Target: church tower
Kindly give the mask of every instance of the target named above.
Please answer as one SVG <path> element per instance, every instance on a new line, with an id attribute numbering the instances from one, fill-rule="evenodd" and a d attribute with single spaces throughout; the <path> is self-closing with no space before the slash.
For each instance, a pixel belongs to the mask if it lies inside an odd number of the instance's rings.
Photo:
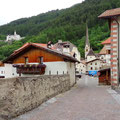
<path id="1" fill-rule="evenodd" d="M 15 30 L 14 32 L 14 36 L 16 36 L 17 35 Z"/>
<path id="2" fill-rule="evenodd" d="M 87 55 L 90 50 L 89 35 L 88 34 L 88 26 L 86 24 L 86 35 L 85 48 L 85 60 L 87 57 Z"/>

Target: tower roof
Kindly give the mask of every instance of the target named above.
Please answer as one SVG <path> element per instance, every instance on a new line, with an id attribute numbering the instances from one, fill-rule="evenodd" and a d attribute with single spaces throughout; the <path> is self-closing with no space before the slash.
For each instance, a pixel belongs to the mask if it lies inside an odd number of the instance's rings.
<path id="1" fill-rule="evenodd" d="M 88 28 L 87 24 L 86 23 L 86 40 L 85 45 L 88 45 L 90 47 L 89 39 Z"/>
<path id="2" fill-rule="evenodd" d="M 88 52 L 87 56 L 96 56 L 93 50 L 91 48 L 89 52 Z"/>

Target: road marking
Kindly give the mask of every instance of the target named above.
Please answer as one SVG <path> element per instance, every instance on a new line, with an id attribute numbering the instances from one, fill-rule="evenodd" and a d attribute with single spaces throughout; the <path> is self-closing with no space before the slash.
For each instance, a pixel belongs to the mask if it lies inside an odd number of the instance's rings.
<path id="1" fill-rule="evenodd" d="M 109 89 L 107 89 L 108 93 L 110 93 L 112 97 L 116 100 L 119 105 L 120 103 L 120 94 L 118 94 L 115 90 Z"/>

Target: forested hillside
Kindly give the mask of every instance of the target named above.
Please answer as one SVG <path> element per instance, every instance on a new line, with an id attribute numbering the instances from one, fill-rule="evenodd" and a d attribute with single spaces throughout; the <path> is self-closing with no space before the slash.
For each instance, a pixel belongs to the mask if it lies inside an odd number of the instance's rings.
<path id="1" fill-rule="evenodd" d="M 120 7 L 120 1 L 118 0 L 85 0 L 84 2 L 75 5 L 70 8 L 65 9 L 61 10 L 56 10 L 52 11 L 28 18 L 23 18 L 2 26 L 0 26 L 0 39 L 4 39 L 4 35 L 10 34 L 14 34 L 13 33 L 15 29 L 21 36 L 25 36 L 26 38 L 20 41 L 16 42 L 15 41 L 12 45 L 8 45 L 0 41 L 0 58 L 1 60 L 8 56 L 9 55 L 16 49 L 22 45 L 26 42 L 40 42 L 45 43 L 49 41 L 53 41 L 54 43 L 60 39 L 64 41 L 69 41 L 76 45 L 80 51 L 83 57 L 84 55 L 84 51 L 85 33 L 86 23 L 88 24 L 90 41 L 92 47 L 94 51 L 98 52 L 101 48 L 101 41 L 102 41 L 109 37 L 109 28 L 107 22 L 108 21 L 100 20 L 99 21 L 98 17 L 101 13 L 108 9 L 110 9 Z"/>

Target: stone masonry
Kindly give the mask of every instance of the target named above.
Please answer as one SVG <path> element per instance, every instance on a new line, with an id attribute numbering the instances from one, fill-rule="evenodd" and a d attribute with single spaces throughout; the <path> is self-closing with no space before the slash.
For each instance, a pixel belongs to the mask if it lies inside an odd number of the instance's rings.
<path id="1" fill-rule="evenodd" d="M 9 120 L 13 117 L 15 117 L 28 111 L 38 106 L 50 98 L 58 94 L 66 91 L 70 89 L 70 79 L 69 75 L 44 75 L 46 76 L 28 77 L 22 77 L 7 79 L 0 79 L 0 118 L 2 119 Z"/>

